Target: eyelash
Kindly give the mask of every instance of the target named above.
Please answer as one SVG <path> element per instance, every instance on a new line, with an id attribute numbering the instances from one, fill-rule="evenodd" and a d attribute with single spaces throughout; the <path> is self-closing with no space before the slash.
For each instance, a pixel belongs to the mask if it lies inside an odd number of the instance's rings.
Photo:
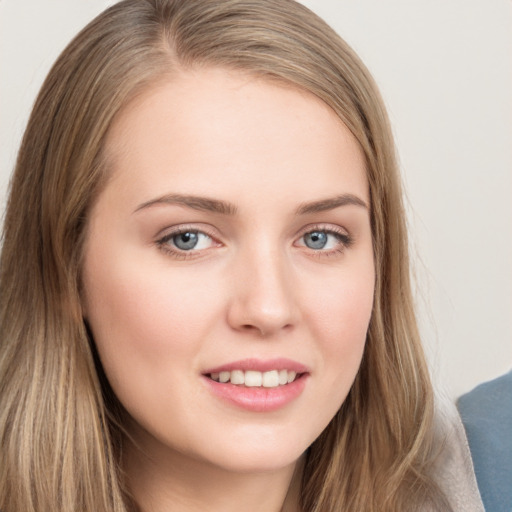
<path id="1" fill-rule="evenodd" d="M 339 243 L 335 248 L 324 250 L 315 250 L 307 247 L 305 244 L 300 246 L 309 249 L 311 254 L 316 257 L 329 257 L 336 256 L 342 253 L 353 245 L 354 241 L 353 237 L 340 228 L 331 226 L 320 225 L 308 226 L 306 230 L 303 231 L 299 238 L 301 240 L 307 235 L 316 232 L 321 232 L 335 237 Z"/>
<path id="2" fill-rule="evenodd" d="M 209 249 L 189 250 L 182 250 L 172 246 L 169 242 L 175 237 L 187 233 L 203 234 L 207 236 L 211 239 L 213 244 L 219 245 L 214 235 L 204 228 L 200 229 L 190 226 L 182 226 L 164 235 L 155 242 L 159 249 L 177 259 L 185 260 L 199 257 L 202 252 Z M 354 242 L 353 238 L 345 231 L 331 226 L 313 225 L 304 230 L 298 239 L 301 240 L 307 235 L 316 232 L 321 232 L 335 237 L 340 242 L 335 248 L 326 250 L 315 250 L 308 247 L 304 244 L 299 245 L 316 257 L 326 257 L 339 255 L 352 246 Z"/>
<path id="3" fill-rule="evenodd" d="M 177 259 L 185 260 L 197 257 L 204 250 L 196 250 L 192 249 L 187 251 L 177 248 L 168 243 L 175 237 L 187 233 L 193 233 L 206 235 L 211 239 L 214 244 L 218 245 L 215 236 L 206 229 L 189 226 L 182 226 L 166 234 L 155 242 L 159 249 Z"/>

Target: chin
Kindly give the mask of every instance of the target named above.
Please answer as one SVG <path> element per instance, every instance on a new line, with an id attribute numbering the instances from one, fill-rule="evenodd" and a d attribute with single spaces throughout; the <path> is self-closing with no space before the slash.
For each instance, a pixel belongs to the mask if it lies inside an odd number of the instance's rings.
<path id="1" fill-rule="evenodd" d="M 271 473 L 280 471 L 286 468 L 293 467 L 303 455 L 306 452 L 296 452 L 292 454 L 288 453 L 280 453 L 277 451 L 269 452 L 249 453 L 243 451 L 237 452 L 235 457 L 217 457 L 210 462 L 219 468 L 232 473 L 243 474 Z"/>
<path id="2" fill-rule="evenodd" d="M 274 472 L 295 465 L 305 452 L 314 439 L 310 440 L 303 437 L 295 437 L 287 430 L 284 435 L 279 435 L 274 432 L 262 430 L 230 436 L 222 442 L 219 438 L 217 442 L 213 442 L 214 436 L 210 437 L 212 444 L 200 454 L 195 454 L 199 457 L 207 460 L 212 464 L 234 473 L 251 473 Z M 299 433 L 299 429 L 295 429 L 295 434 Z"/>

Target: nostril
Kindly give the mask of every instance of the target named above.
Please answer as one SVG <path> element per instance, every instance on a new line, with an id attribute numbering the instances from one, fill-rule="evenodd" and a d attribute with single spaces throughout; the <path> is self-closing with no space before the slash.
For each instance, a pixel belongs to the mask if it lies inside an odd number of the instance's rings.
<path id="1" fill-rule="evenodd" d="M 291 323 L 284 324 L 286 325 L 276 327 L 268 325 L 269 326 L 260 325 L 262 326 L 247 324 L 245 324 L 240 327 L 241 330 L 248 333 L 252 332 L 263 338 L 269 337 L 274 333 L 280 331 L 288 331 L 294 327 Z"/>
<path id="2" fill-rule="evenodd" d="M 270 293 L 267 287 L 255 285 L 249 289 L 245 287 L 237 291 L 228 307 L 227 314 L 227 320 L 231 327 L 237 331 L 262 337 L 267 337 L 284 329 L 289 331 L 291 327 L 297 323 L 300 317 L 299 310 L 293 296 L 294 295 Z"/>
<path id="3" fill-rule="evenodd" d="M 242 330 L 248 332 L 253 332 L 258 333 L 261 337 L 265 337 L 266 333 L 264 329 L 260 327 L 258 327 L 254 325 L 248 324 L 246 324 L 241 326 Z"/>

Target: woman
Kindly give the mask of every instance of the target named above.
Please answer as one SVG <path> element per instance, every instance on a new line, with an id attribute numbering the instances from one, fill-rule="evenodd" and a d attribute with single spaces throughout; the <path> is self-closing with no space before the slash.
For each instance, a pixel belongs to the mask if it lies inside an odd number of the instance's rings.
<path id="1" fill-rule="evenodd" d="M 6 214 L 1 265 L 1 431 L 0 508 L 5 511 L 250 510 L 316 511 L 361 510 L 480 510 L 476 493 L 464 504 L 456 493 L 474 493 L 472 477 L 463 473 L 453 492 L 444 486 L 442 440 L 446 435 L 435 426 L 432 391 L 417 331 L 410 292 L 406 233 L 399 180 L 387 118 L 372 78 L 348 46 L 309 10 L 289 0 L 220 1 L 124 0 L 90 23 L 62 54 L 42 87 L 20 149 Z"/>

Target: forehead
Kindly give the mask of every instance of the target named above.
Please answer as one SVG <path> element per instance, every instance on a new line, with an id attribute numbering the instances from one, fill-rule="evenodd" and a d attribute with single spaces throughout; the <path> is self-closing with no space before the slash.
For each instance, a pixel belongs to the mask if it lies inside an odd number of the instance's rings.
<path id="1" fill-rule="evenodd" d="M 152 179 L 162 182 L 171 177 L 174 185 L 195 179 L 197 187 L 215 188 L 214 180 L 228 180 L 248 186 L 261 179 L 278 184 L 280 178 L 288 178 L 298 185 L 302 183 L 312 193 L 313 182 L 328 184 L 329 179 L 343 179 L 347 187 L 354 189 L 367 200 L 367 184 L 363 154 L 355 138 L 330 107 L 312 94 L 289 85 L 234 71 L 216 68 L 183 71 L 171 79 L 154 85 L 135 98 L 117 116 L 107 138 L 106 150 L 113 180 L 136 179 L 142 188 Z"/>

